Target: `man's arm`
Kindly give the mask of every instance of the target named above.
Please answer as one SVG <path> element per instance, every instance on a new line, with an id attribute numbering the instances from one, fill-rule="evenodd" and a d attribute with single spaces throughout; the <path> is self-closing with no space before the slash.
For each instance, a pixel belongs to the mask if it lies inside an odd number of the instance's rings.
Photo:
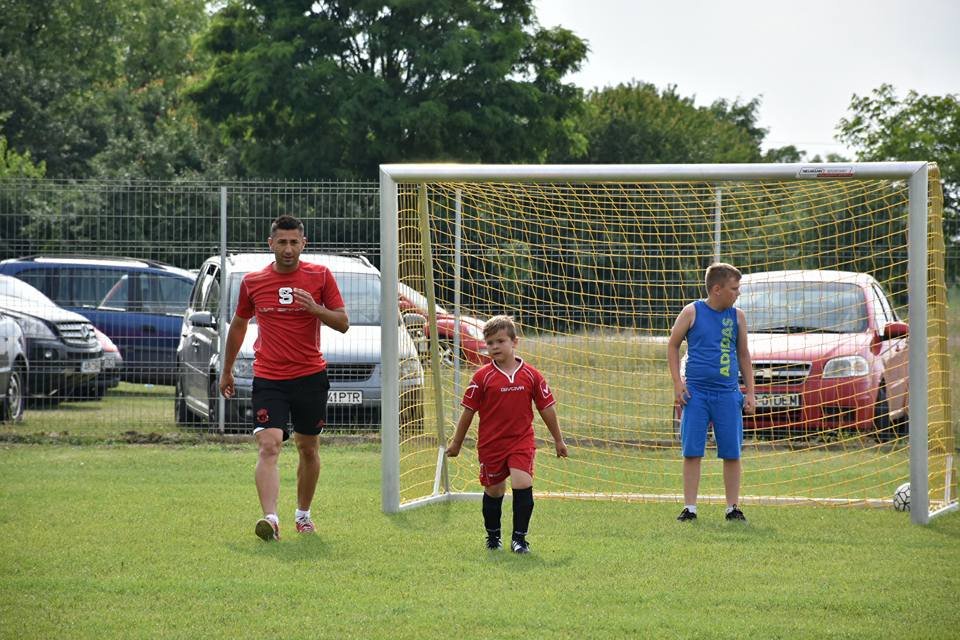
<path id="1" fill-rule="evenodd" d="M 737 349 L 738 363 L 744 382 L 746 389 L 743 408 L 744 412 L 751 415 L 755 410 L 756 405 L 755 388 L 755 381 L 752 369 L 752 362 L 748 346 L 748 330 L 744 312 L 740 309 L 737 309 L 738 319 L 738 330 Z"/>
<path id="2" fill-rule="evenodd" d="M 554 440 L 557 457 L 568 457 L 568 450 L 561 433 L 555 404 L 538 411 L 540 415 L 551 434 Z"/>
<path id="3" fill-rule="evenodd" d="M 232 370 L 237 355 L 243 343 L 250 319 L 235 315 L 230 324 L 228 331 L 225 348 L 222 360 L 222 368 L 219 385 L 220 392 L 228 399 L 236 395 Z"/>
<path id="4" fill-rule="evenodd" d="M 695 316 L 695 307 L 691 304 L 687 304 L 675 320 L 668 343 L 667 357 L 669 372 L 673 382 L 675 401 L 681 406 L 685 406 L 688 394 L 685 384 L 680 375 L 680 347 L 687 334 Z"/>
<path id="5" fill-rule="evenodd" d="M 458 456 L 464 439 L 476 412 L 465 407 L 459 419 L 455 433 L 451 441 L 446 450 L 446 455 L 450 457 L 454 457 Z"/>

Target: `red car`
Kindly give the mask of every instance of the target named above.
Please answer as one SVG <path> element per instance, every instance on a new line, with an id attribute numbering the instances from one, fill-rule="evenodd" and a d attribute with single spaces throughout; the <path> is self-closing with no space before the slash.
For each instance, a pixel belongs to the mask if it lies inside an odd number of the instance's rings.
<path id="1" fill-rule="evenodd" d="M 754 273 L 743 276 L 737 306 L 745 311 L 757 402 L 756 414 L 743 416 L 745 432 L 760 437 L 781 437 L 790 434 L 830 433 L 842 428 L 875 433 L 883 440 L 906 434 L 908 405 L 908 325 L 900 320 L 879 283 L 868 274 L 825 270 L 798 270 Z"/>
<path id="2" fill-rule="evenodd" d="M 460 314 L 459 321 L 460 354 L 463 361 L 473 366 L 480 366 L 490 361 L 483 333 L 484 321 L 473 316 Z M 455 338 L 457 334 L 457 319 L 455 315 L 437 303 L 436 307 L 438 336 L 441 362 L 449 366 L 453 366 Z M 428 318 L 428 302 L 425 296 L 402 282 L 398 282 L 399 306 L 401 317 L 412 313 Z M 429 339 L 429 324 L 424 326 L 424 338 Z M 429 344 L 425 343 L 425 348 L 429 350 Z"/>

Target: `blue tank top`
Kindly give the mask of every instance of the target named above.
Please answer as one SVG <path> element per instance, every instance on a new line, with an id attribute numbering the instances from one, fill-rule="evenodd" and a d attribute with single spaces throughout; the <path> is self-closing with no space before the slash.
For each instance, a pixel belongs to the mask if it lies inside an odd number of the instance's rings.
<path id="1" fill-rule="evenodd" d="M 737 311 L 734 307 L 718 312 L 709 307 L 704 301 L 698 299 L 695 303 L 695 321 L 686 336 L 688 346 L 685 378 L 688 385 L 701 390 L 739 390 L 738 374 L 737 341 L 738 334 Z"/>

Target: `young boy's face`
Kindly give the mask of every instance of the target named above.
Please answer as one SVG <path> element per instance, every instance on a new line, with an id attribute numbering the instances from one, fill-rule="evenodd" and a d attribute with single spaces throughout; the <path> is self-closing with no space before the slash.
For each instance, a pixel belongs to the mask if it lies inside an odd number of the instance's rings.
<path id="1" fill-rule="evenodd" d="M 511 338 L 506 330 L 500 330 L 485 339 L 489 354 L 493 361 L 502 366 L 509 364 L 515 359 L 515 350 L 518 343 L 518 338 Z"/>
<path id="2" fill-rule="evenodd" d="M 715 285 L 712 292 L 717 303 L 720 309 L 725 309 L 733 306 L 740 294 L 740 279 L 735 277 L 729 277 L 723 285 Z"/>

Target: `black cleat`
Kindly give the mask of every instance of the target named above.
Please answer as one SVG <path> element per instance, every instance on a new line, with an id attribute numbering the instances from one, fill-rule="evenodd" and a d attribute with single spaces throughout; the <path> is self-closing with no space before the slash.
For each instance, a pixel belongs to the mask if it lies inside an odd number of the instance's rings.
<path id="1" fill-rule="evenodd" d="M 511 549 L 514 553 L 521 554 L 529 554 L 530 550 L 529 543 L 523 538 L 513 538 L 511 545 Z"/>
<path id="2" fill-rule="evenodd" d="M 725 515 L 725 519 L 729 521 L 741 521 L 746 522 L 746 519 L 743 513 L 737 505 L 733 505 L 732 509 Z"/>
<path id="3" fill-rule="evenodd" d="M 494 535 L 488 534 L 486 538 L 486 549 L 491 550 L 499 550 L 503 547 L 500 535 Z"/>
<path id="4" fill-rule="evenodd" d="M 697 519 L 697 514 L 691 511 L 685 507 L 677 518 L 678 521 L 693 521 Z"/>

